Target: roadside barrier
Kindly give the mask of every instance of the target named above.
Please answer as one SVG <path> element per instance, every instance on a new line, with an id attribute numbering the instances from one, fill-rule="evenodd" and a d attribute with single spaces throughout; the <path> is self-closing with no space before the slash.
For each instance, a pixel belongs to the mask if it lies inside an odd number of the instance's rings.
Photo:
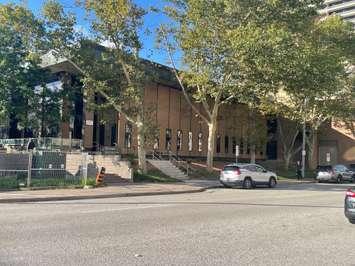
<path id="1" fill-rule="evenodd" d="M 101 167 L 101 169 L 99 173 L 97 174 L 96 179 L 96 185 L 98 186 L 103 185 L 105 172 L 107 170 L 103 167 Z"/>

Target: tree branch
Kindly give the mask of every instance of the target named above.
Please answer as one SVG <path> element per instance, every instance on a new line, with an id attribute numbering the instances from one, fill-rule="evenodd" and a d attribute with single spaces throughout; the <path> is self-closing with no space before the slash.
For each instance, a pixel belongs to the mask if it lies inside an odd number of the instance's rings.
<path id="1" fill-rule="evenodd" d="M 106 99 L 116 110 L 117 111 L 121 113 L 125 116 L 127 120 L 133 123 L 135 123 L 135 122 L 131 117 L 127 115 L 127 113 L 123 111 L 123 109 L 116 104 L 107 93 L 106 94 L 103 90 L 97 89 L 100 94 L 106 98 Z M 76 69 L 84 75 L 85 73 L 85 71 L 74 62 L 70 59 L 67 59 Z"/>
<path id="2" fill-rule="evenodd" d="M 167 44 L 166 47 L 166 49 L 168 53 L 169 58 L 172 65 L 172 68 L 175 75 L 183 92 L 185 99 L 191 107 L 207 124 L 210 122 L 208 118 L 204 116 L 192 102 L 190 98 L 187 93 L 186 89 L 182 82 L 181 78 L 179 77 L 177 69 L 174 61 L 172 57 L 172 54 L 170 49 Z M 164 37 L 166 40 L 167 43 L 167 39 L 164 33 Z"/>

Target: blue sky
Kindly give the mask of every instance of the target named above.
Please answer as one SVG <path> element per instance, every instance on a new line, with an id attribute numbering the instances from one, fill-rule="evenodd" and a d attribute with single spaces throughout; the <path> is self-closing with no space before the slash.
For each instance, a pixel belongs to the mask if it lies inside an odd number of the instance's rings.
<path id="1" fill-rule="evenodd" d="M 147 35 L 141 35 L 144 48 L 141 53 L 141 57 L 149 59 L 157 62 L 163 64 L 167 65 L 168 63 L 167 56 L 165 52 L 160 50 L 160 51 L 155 48 L 155 38 L 154 29 L 161 23 L 165 23 L 169 22 L 169 19 L 161 13 L 151 13 L 146 15 L 144 19 L 145 24 L 144 26 L 154 33 Z M 41 7 L 46 0 L 0 0 L 0 3 L 14 3 L 19 4 L 23 3 L 31 9 L 35 14 L 40 15 Z M 82 10 L 81 10 L 75 6 L 75 0 L 59 0 L 63 5 L 67 9 L 77 14 L 78 19 L 79 27 L 87 28 L 87 24 L 86 24 L 84 19 L 85 15 Z M 134 0 L 134 2 L 143 7 L 146 8 L 150 6 L 161 8 L 164 6 L 165 2 L 164 0 Z"/>

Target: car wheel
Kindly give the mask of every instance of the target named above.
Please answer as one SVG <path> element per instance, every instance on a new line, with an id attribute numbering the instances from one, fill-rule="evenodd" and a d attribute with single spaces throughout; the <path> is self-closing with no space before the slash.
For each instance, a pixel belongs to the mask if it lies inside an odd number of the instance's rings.
<path id="1" fill-rule="evenodd" d="M 351 224 L 355 224 L 355 219 L 349 219 L 349 221 Z"/>
<path id="2" fill-rule="evenodd" d="M 274 177 L 270 177 L 268 186 L 270 187 L 268 188 L 272 188 L 276 187 L 277 183 L 275 178 Z"/>
<path id="3" fill-rule="evenodd" d="M 247 189 L 251 189 L 253 187 L 253 183 L 251 179 L 251 178 L 248 177 L 244 179 L 243 184 L 243 188 Z"/>
<path id="4" fill-rule="evenodd" d="M 342 177 L 339 175 L 336 180 L 336 181 L 338 184 L 342 183 Z"/>

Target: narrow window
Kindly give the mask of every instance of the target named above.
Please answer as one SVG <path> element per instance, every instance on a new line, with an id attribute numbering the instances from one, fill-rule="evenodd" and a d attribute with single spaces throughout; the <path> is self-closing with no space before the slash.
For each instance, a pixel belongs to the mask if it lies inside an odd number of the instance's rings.
<path id="1" fill-rule="evenodd" d="M 249 154 L 250 154 L 250 150 L 251 146 L 250 148 L 251 144 L 250 146 L 250 142 L 251 141 L 247 140 L 247 149 L 246 153 Z"/>
<path id="2" fill-rule="evenodd" d="M 111 131 L 111 146 L 116 146 L 117 144 L 117 126 L 115 123 L 113 126 L 112 124 Z"/>
<path id="3" fill-rule="evenodd" d="M 171 129 L 167 128 L 169 129 L 166 129 L 166 142 L 165 149 L 170 151 L 171 149 L 171 139 L 172 133 Z"/>
<path id="4" fill-rule="evenodd" d="M 181 130 L 178 130 L 177 133 L 177 138 L 176 145 L 177 151 L 180 151 L 182 147 L 182 139 L 183 135 Z"/>
<path id="5" fill-rule="evenodd" d="M 240 146 L 239 144 L 240 148 L 239 146 L 240 152 L 240 154 L 244 154 L 244 141 L 242 137 L 240 140 Z"/>
<path id="6" fill-rule="evenodd" d="M 203 135 L 201 131 L 198 135 L 198 151 L 201 152 L 202 152 L 203 140 Z"/>
<path id="7" fill-rule="evenodd" d="M 132 125 L 130 123 L 126 123 L 125 128 L 125 148 L 130 149 L 132 146 Z"/>
<path id="8" fill-rule="evenodd" d="M 156 137 L 154 141 L 153 149 L 155 150 L 159 150 L 159 137 Z"/>
<path id="9" fill-rule="evenodd" d="M 229 137 L 227 136 L 225 136 L 225 144 L 224 142 L 225 146 L 224 144 L 225 148 L 225 154 L 228 154 L 229 150 Z"/>
<path id="10" fill-rule="evenodd" d="M 235 154 L 236 152 L 236 146 L 237 144 L 236 137 L 232 137 L 232 153 Z"/>
<path id="11" fill-rule="evenodd" d="M 216 147 L 216 153 L 220 153 L 221 145 L 221 138 L 218 134 L 217 138 Z"/>
<path id="12" fill-rule="evenodd" d="M 188 150 L 191 151 L 192 151 L 193 147 L 192 138 L 192 132 L 189 132 L 188 135 Z"/>

